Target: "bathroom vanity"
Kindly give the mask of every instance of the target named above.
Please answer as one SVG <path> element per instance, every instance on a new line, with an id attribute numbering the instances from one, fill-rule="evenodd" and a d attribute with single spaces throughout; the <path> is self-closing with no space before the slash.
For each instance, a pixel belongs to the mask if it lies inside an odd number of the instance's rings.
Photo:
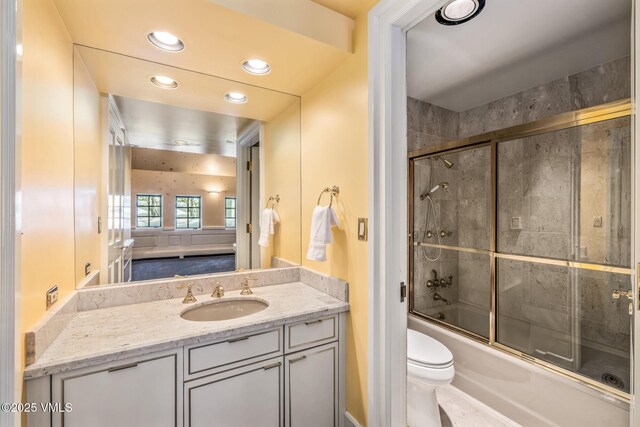
<path id="1" fill-rule="evenodd" d="M 345 407 L 345 319 L 349 304 L 300 282 L 254 288 L 254 295 L 244 296 L 238 291 L 231 291 L 219 299 L 197 294 L 198 302 L 184 305 L 180 298 L 117 306 L 78 312 L 35 363 L 26 368 L 27 402 L 61 403 L 61 410 L 52 414 L 39 412 L 29 414 L 29 425 L 38 427 L 165 426 L 338 426 L 342 425 Z M 199 305 L 230 301 L 242 302 L 243 298 L 264 300 L 269 305 L 260 312 L 233 319 L 216 321 L 194 321 L 182 319 L 181 314 Z M 64 411 L 64 404 L 71 404 L 70 411 Z"/>

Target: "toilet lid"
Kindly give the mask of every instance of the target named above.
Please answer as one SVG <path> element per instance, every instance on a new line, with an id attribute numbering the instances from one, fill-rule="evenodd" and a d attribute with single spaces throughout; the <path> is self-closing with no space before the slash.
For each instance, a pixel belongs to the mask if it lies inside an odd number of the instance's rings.
<path id="1" fill-rule="evenodd" d="M 453 361 L 453 356 L 448 348 L 438 341 L 431 337 L 416 331 L 408 329 L 407 334 L 407 358 L 410 362 L 421 366 L 443 368 L 452 365 Z"/>

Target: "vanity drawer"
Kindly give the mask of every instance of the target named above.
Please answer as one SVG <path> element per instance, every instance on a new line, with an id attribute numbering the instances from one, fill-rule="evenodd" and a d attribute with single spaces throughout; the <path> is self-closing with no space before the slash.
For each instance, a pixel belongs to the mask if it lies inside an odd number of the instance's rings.
<path id="1" fill-rule="evenodd" d="M 199 344 L 191 347 L 186 347 L 187 368 L 185 373 L 187 377 L 202 374 L 209 374 L 211 370 L 220 371 L 234 368 L 252 362 L 257 358 L 273 357 L 282 354 L 282 327 L 268 331 L 232 337 L 224 341 L 206 345 Z"/>
<path id="2" fill-rule="evenodd" d="M 338 340 L 338 318 L 335 314 L 334 316 L 327 317 L 315 320 L 309 320 L 286 326 L 285 339 L 285 351 L 288 352 L 298 351 L 307 348 L 316 346 Z"/>

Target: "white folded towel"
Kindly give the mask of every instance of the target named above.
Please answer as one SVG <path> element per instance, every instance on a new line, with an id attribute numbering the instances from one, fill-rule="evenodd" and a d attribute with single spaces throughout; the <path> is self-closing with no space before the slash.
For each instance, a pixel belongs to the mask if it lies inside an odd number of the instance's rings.
<path id="1" fill-rule="evenodd" d="M 332 236 L 331 227 L 334 225 L 338 226 L 339 224 L 338 218 L 333 210 L 330 206 L 316 206 L 313 212 L 312 216 L 310 238 L 309 248 L 308 250 L 307 259 L 318 261 L 326 261 L 326 244 L 332 243 Z"/>
<path id="2" fill-rule="evenodd" d="M 261 214 L 259 227 L 260 235 L 259 239 L 258 244 L 263 247 L 268 247 L 269 243 L 269 235 L 275 234 L 275 224 L 280 221 L 277 211 L 271 208 L 265 208 Z"/>

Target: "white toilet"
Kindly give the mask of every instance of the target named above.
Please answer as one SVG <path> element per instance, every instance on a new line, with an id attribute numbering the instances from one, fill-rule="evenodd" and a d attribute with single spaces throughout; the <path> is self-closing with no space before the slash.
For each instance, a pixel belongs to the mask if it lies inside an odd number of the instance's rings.
<path id="1" fill-rule="evenodd" d="M 416 331 L 408 329 L 407 334 L 407 421 L 409 427 L 442 427 L 436 395 L 436 387 L 445 386 L 451 383 L 455 374 L 453 362 L 453 356 L 449 349 L 433 338 Z"/>

